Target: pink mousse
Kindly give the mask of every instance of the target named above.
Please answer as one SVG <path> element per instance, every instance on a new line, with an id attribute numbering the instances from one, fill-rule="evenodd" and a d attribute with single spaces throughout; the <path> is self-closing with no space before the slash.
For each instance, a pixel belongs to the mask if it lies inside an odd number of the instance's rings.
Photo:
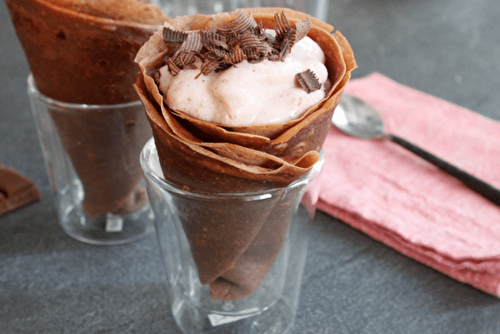
<path id="1" fill-rule="evenodd" d="M 201 75 L 199 69 L 184 69 L 177 76 L 172 76 L 166 66 L 160 69 L 160 78 L 159 87 L 163 94 L 165 103 L 172 109 L 183 112 L 199 119 L 230 126 L 242 126 L 271 124 L 285 122 L 299 117 L 309 108 L 324 98 L 328 75 L 325 65 L 325 56 L 319 45 L 306 36 L 294 45 L 290 54 L 282 61 L 272 61 L 266 60 L 259 63 L 250 63 L 245 60 L 224 71 Z M 314 72 L 322 85 L 322 89 L 309 93 L 302 89 L 296 79 L 295 75 L 308 69 Z"/>

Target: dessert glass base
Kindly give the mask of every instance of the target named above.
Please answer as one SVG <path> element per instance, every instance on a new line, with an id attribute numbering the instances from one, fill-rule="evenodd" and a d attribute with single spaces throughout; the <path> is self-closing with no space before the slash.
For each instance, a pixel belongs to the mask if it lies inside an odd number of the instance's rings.
<path id="1" fill-rule="evenodd" d="M 46 97 L 37 90 L 31 74 L 28 78 L 28 92 L 48 175 L 52 188 L 60 225 L 69 236 L 86 243 L 102 245 L 122 244 L 136 240 L 154 231 L 152 212 L 149 205 L 139 160 L 140 151 L 151 135 L 150 128 L 144 113 L 144 107 L 140 101 L 116 105 L 91 105 L 66 103 Z"/>
<path id="2" fill-rule="evenodd" d="M 141 155 L 141 164 L 145 173 L 149 198 L 155 217 L 155 226 L 166 272 L 169 301 L 176 323 L 184 333 L 243 333 L 247 334 L 284 333 L 292 326 L 298 303 L 302 275 L 307 251 L 308 229 L 315 210 L 300 203 L 308 185 L 320 171 L 324 160 L 323 156 L 310 172 L 288 186 L 244 193 L 195 192 L 167 181 L 163 177 L 155 144 L 152 138 L 146 145 Z M 260 230 L 251 237 L 252 241 L 246 243 L 245 238 L 252 233 L 240 232 L 248 227 L 242 225 L 261 225 Z M 219 263 L 232 256 L 228 251 L 239 254 L 237 259 L 230 261 L 226 268 Z M 210 269 L 219 268 L 219 277 L 208 279 Z M 243 251 L 233 245 L 245 244 Z M 232 291 L 224 295 L 221 291 Z M 202 285 L 201 280 L 209 281 Z"/>
<path id="3" fill-rule="evenodd" d="M 72 184 L 67 184 L 55 192 L 55 201 L 60 224 L 62 228 L 67 234 L 73 238 L 86 243 L 98 245 L 111 245 L 128 243 L 139 239 L 154 231 L 154 227 L 152 222 L 154 217 L 149 205 L 147 204 L 135 212 L 123 215 L 108 213 L 101 214 L 97 216 L 90 216 L 86 214 L 82 207 L 82 203 L 84 191 L 81 183 L 75 174 L 71 179 Z"/>

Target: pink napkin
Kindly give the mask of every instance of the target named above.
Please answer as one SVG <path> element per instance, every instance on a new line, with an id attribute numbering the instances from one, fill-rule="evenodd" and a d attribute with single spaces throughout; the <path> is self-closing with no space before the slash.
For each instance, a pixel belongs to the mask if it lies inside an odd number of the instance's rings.
<path id="1" fill-rule="evenodd" d="M 324 211 L 408 256 L 436 269 L 449 276 L 496 296 L 500 296 L 500 208 L 484 199 L 432 165 L 388 140 L 375 140 L 357 139 L 344 134 L 332 126 L 324 145 L 326 160 L 323 170 L 317 181 L 319 188 L 311 190 L 318 196 L 318 208 Z M 500 189 L 500 123 L 445 101 L 399 84 L 376 72 L 365 78 L 353 80 L 348 84 L 345 91 L 367 101 L 380 111 L 384 119 L 387 131 L 398 135 L 441 157 Z"/>

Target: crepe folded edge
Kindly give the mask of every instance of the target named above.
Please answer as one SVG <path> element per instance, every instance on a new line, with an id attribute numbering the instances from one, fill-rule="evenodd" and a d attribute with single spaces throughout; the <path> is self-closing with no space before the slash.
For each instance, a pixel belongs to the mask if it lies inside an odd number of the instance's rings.
<path id="1" fill-rule="evenodd" d="M 163 59 L 170 51 L 163 40 L 161 28 L 145 43 L 136 56 L 136 61 L 141 69 L 134 86 L 145 107 L 152 128 L 159 154 L 182 154 L 186 163 L 200 165 L 218 174 L 251 180 L 267 181 L 272 183 L 287 184 L 304 174 L 319 160 L 319 152 L 329 129 L 332 115 L 341 98 L 344 88 L 357 65 L 351 48 L 348 42 L 340 32 L 333 32 L 333 27 L 306 14 L 283 8 L 247 8 L 232 12 L 213 15 L 201 15 L 185 16 L 167 20 L 163 26 L 184 31 L 193 31 L 223 26 L 235 18 L 240 10 L 251 14 L 256 22 L 267 28 L 275 28 L 274 14 L 282 11 L 292 25 L 307 19 L 312 23 L 308 36 L 317 42 L 324 51 L 331 86 L 325 98 L 307 110 L 300 118 L 284 123 L 256 126 L 231 127 L 195 119 L 178 111 L 171 110 L 163 102 L 163 97 L 152 75 L 162 64 Z M 201 177 L 197 179 L 195 174 L 188 178 L 177 174 L 175 182 L 194 187 L 200 186 Z M 173 158 L 160 156 L 160 163 L 167 179 L 173 168 L 167 164 Z M 179 148 L 170 150 L 174 145 Z"/>

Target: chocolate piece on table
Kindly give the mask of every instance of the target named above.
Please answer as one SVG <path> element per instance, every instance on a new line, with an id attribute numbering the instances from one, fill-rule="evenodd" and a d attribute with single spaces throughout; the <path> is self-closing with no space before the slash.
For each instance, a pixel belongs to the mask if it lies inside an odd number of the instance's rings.
<path id="1" fill-rule="evenodd" d="M 0 164 L 0 215 L 7 213 L 26 205 L 41 198 L 41 194 L 31 180 L 12 169 Z"/>

